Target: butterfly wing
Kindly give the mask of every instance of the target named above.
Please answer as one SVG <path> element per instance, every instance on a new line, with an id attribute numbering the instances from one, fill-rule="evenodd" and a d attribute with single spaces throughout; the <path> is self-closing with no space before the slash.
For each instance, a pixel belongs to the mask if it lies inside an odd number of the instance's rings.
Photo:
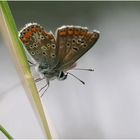
<path id="1" fill-rule="evenodd" d="M 97 31 L 89 32 L 88 29 L 89 28 L 77 26 L 63 26 L 59 28 L 58 28 L 56 32 L 57 36 L 56 41 L 59 48 L 57 51 L 57 57 L 59 60 L 59 64 L 58 62 L 57 68 L 60 70 L 66 70 L 70 67 L 83 55 L 95 44 L 99 37 L 99 32 Z"/>
<path id="2" fill-rule="evenodd" d="M 56 41 L 52 33 L 48 32 L 45 31 L 40 25 L 35 23 L 30 23 L 32 24 L 28 24 L 20 31 L 19 36 L 24 45 L 24 46 L 26 50 L 33 59 L 41 65 L 43 66 L 47 66 L 49 69 L 53 69 L 57 64 L 58 62 L 56 56 Z"/>

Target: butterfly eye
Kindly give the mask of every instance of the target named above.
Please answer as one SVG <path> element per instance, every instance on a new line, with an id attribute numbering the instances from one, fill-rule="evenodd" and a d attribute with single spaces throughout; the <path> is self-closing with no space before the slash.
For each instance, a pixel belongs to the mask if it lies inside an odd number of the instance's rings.
<path id="1" fill-rule="evenodd" d="M 55 46 L 57 45 L 53 44 L 50 46 L 54 49 L 57 47 Z"/>
<path id="2" fill-rule="evenodd" d="M 58 76 L 58 79 L 61 80 L 65 80 L 67 78 L 67 74 L 63 74 L 65 73 L 61 71 Z"/>
<path id="3" fill-rule="evenodd" d="M 47 56 L 47 53 L 46 52 L 42 52 L 43 55 L 46 56 Z"/>
<path id="4" fill-rule="evenodd" d="M 33 51 L 32 50 L 31 55 L 35 55 L 35 52 Z"/>

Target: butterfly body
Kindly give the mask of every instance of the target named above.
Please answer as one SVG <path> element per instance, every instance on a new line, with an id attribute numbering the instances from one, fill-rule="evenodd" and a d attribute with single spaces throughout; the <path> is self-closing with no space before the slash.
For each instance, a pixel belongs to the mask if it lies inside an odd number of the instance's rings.
<path id="1" fill-rule="evenodd" d="M 24 45 L 24 47 L 27 52 L 37 63 L 37 70 L 45 77 L 49 80 L 51 80 L 57 78 L 60 80 L 63 80 L 67 78 L 67 70 L 68 70 L 74 66 L 76 61 L 83 55 L 95 44 L 99 37 L 99 32 L 97 31 L 88 32 L 88 28 L 79 26 L 63 26 L 59 28 L 56 30 L 56 34 L 54 35 L 50 32 L 45 31 L 39 24 L 35 23 L 29 23 L 19 32 L 19 36 L 21 40 Z"/>
<path id="2" fill-rule="evenodd" d="M 44 77 L 45 77 L 49 80 L 53 80 L 57 78 L 57 79 L 62 80 L 66 79 L 67 75 L 63 73 L 65 72 L 58 70 L 54 68 L 55 69 L 48 69 L 47 65 L 45 68 L 45 66 L 43 67 L 40 65 L 37 66 L 37 71 L 44 75 Z"/>

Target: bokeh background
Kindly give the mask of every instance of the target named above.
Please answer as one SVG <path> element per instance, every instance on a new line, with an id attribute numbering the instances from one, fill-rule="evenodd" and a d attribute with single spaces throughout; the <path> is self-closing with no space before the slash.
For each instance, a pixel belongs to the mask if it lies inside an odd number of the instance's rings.
<path id="1" fill-rule="evenodd" d="M 77 71 L 70 71 L 75 75 L 86 82 L 85 87 L 77 80 L 70 76 L 65 81 L 61 82 L 56 80 L 52 81 L 47 92 L 43 97 L 43 101 L 46 106 L 46 110 L 59 138 L 108 138 L 140 138 L 140 2 L 73 2 L 17 2 L 11 1 L 9 4 L 18 29 L 19 30 L 26 24 L 30 22 L 37 22 L 49 31 L 55 32 L 55 29 L 63 25 L 74 25 L 87 26 L 91 30 L 95 29 L 99 30 L 101 34 L 100 38 L 95 46 L 78 61 L 78 67 L 83 68 L 94 68 L 95 72 Z M 43 134 L 22 86 L 9 52 L 1 37 L 0 39 L 0 76 L 1 80 L 0 85 L 0 123 L 4 125 L 14 138 L 44 138 Z M 0 137 L 4 137 L 0 132 Z"/>

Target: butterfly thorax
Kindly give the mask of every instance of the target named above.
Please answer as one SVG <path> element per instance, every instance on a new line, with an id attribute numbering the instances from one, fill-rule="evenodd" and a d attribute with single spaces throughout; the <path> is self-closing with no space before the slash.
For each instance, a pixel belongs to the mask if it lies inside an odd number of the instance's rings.
<path id="1" fill-rule="evenodd" d="M 57 78 L 59 80 L 65 80 L 67 78 L 67 74 L 64 73 L 64 72 L 54 68 L 53 69 L 48 67 L 47 65 L 38 65 L 37 68 L 38 73 L 39 72 L 45 77 L 49 80 L 53 80 Z"/>

